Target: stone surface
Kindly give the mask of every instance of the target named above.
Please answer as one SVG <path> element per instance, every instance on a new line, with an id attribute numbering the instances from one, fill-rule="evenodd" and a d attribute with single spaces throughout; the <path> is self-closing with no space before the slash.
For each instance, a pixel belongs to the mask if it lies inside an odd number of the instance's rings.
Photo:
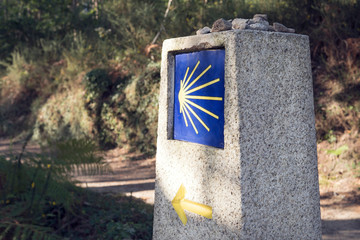
<path id="1" fill-rule="evenodd" d="M 287 28 L 287 27 L 280 23 L 274 22 L 273 25 L 274 30 L 278 32 L 285 32 L 294 33 L 295 31 L 295 30 L 291 28 Z"/>
<path id="2" fill-rule="evenodd" d="M 269 31 L 275 31 L 275 30 L 272 25 L 269 25 L 268 30 Z"/>
<path id="3" fill-rule="evenodd" d="M 255 17 L 257 18 L 253 18 L 252 21 L 251 19 L 252 23 L 258 23 L 267 24 L 268 25 L 269 24 L 268 21 L 263 18 L 259 17 Z"/>
<path id="4" fill-rule="evenodd" d="M 197 35 L 207 34 L 211 32 L 211 29 L 210 28 L 206 26 L 206 27 L 200 29 L 196 32 L 196 36 Z"/>
<path id="5" fill-rule="evenodd" d="M 255 30 L 267 31 L 269 27 L 269 26 L 268 22 L 264 23 L 256 23 L 250 24 L 248 25 L 248 29 Z"/>
<path id="6" fill-rule="evenodd" d="M 222 18 L 217 20 L 213 23 L 212 30 L 210 31 L 214 32 L 218 32 L 222 31 L 231 30 L 232 27 L 232 23 L 228 21 L 223 19 L 224 18 Z"/>
<path id="7" fill-rule="evenodd" d="M 232 28 L 235 29 L 241 30 L 246 29 L 248 24 L 247 25 L 248 19 L 237 18 L 233 20 L 232 21 Z"/>
<path id="8" fill-rule="evenodd" d="M 292 28 L 288 28 L 288 32 L 291 33 L 295 33 L 295 29 Z"/>
<path id="9" fill-rule="evenodd" d="M 249 20 L 249 24 L 248 28 L 254 30 L 258 30 L 267 31 L 269 28 L 269 22 L 267 20 L 267 15 L 263 14 L 257 14 L 253 17 L 254 18 Z"/>
<path id="10" fill-rule="evenodd" d="M 268 14 L 255 14 L 253 18 L 254 19 L 260 18 L 264 20 L 268 20 L 267 15 Z"/>
<path id="11" fill-rule="evenodd" d="M 259 31 L 231 31 L 165 40 L 163 44 L 159 110 L 155 195 L 153 239 L 321 239 L 321 228 L 319 198 L 313 93 L 308 36 L 301 35 Z M 198 51 L 213 48 L 225 48 L 224 149 L 215 148 L 188 142 L 173 140 L 173 101 L 174 53 Z M 187 189 L 186 199 L 211 206 L 213 210 L 213 219 L 208 219 L 186 211 L 188 222 L 185 227 L 181 222 L 171 203 L 181 184 Z"/>

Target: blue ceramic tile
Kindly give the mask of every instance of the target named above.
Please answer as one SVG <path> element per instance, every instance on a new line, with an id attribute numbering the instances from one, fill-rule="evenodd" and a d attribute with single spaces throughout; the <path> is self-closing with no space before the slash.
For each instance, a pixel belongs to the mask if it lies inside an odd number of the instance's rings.
<path id="1" fill-rule="evenodd" d="M 220 148 L 224 148 L 224 64 L 225 52 L 222 48 L 215 50 L 206 50 L 197 52 L 178 54 L 175 57 L 175 85 L 174 92 L 175 96 L 174 107 L 174 139 L 192 142 Z"/>

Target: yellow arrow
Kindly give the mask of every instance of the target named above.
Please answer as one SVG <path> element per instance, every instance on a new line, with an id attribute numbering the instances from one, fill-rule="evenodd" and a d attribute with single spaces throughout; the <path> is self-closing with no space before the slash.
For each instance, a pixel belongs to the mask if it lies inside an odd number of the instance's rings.
<path id="1" fill-rule="evenodd" d="M 212 207 L 185 199 L 186 190 L 182 183 L 176 195 L 172 201 L 172 204 L 180 219 L 185 226 L 187 222 L 187 218 L 184 211 L 185 210 L 192 212 L 212 220 Z"/>

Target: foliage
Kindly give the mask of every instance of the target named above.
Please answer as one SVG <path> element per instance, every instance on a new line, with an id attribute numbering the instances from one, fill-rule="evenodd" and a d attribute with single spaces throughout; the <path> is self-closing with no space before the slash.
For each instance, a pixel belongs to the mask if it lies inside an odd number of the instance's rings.
<path id="1" fill-rule="evenodd" d="M 146 205 L 140 200 L 135 199 L 131 197 L 127 198 L 120 195 L 106 195 L 101 197 L 96 194 L 88 193 L 88 199 L 93 198 L 91 201 L 91 205 L 85 206 L 83 210 L 87 217 L 86 224 L 91 226 L 90 231 L 91 234 L 97 236 L 101 236 L 101 239 L 152 239 L 153 206 Z M 91 238 L 95 240 L 95 237 Z"/>
<path id="2" fill-rule="evenodd" d="M 327 150 L 327 153 L 330 154 L 338 156 L 341 155 L 341 154 L 349 149 L 347 145 L 344 145 L 334 150 Z"/>
<path id="3" fill-rule="evenodd" d="M 334 167 L 328 168 L 319 168 L 319 173 L 328 177 L 341 178 L 345 178 L 349 176 L 357 176 L 359 171 L 360 143 L 360 99 L 359 95 L 360 77 L 360 21 L 356 14 L 360 9 L 360 5 L 358 1 L 317 1 L 312 5 L 308 23 L 305 29 L 310 34 L 313 66 L 314 92 L 315 100 L 316 126 L 318 143 L 319 161 L 322 165 L 326 162 Z M 322 151 L 326 152 L 323 156 Z"/>
<path id="4" fill-rule="evenodd" d="M 98 157 L 95 145 L 87 140 L 71 140 L 54 143 L 46 154 L 24 156 L 22 160 L 20 156 L 0 157 L 0 214 L 7 217 L 0 219 L 0 239 L 63 239 L 63 237 L 76 237 L 80 239 L 96 239 L 93 235 L 102 234 L 105 229 L 110 235 L 103 239 L 114 239 L 119 236 L 131 237 L 138 236 L 144 239 L 151 239 L 150 230 L 152 218 L 149 213 L 150 209 L 144 209 L 144 204 L 121 197 L 115 198 L 111 197 L 103 198 L 96 194 L 86 192 L 75 187 L 71 182 L 69 177 L 75 172 L 86 174 L 99 174 L 99 171 L 106 171 L 102 158 Z M 78 228 L 82 231 L 68 231 L 70 228 Z M 112 201 L 122 199 L 121 203 L 117 204 Z M 143 220 L 145 216 L 144 223 L 140 223 L 139 219 Z M 88 232 L 83 232 L 86 228 Z M 85 236 L 93 236 L 88 238 Z"/>
<path id="5" fill-rule="evenodd" d="M 66 88 L 48 98 L 38 111 L 34 131 L 33 139 L 37 140 L 45 144 L 48 139 L 56 141 L 54 140 L 77 138 L 93 138 L 94 134 L 93 129 L 93 121 L 86 111 L 83 100 L 84 96 L 84 92 L 82 88 L 77 87 L 73 85 L 70 89 Z"/>
<path id="6" fill-rule="evenodd" d="M 337 145 L 347 131 L 360 132 L 360 100 L 359 96 L 360 58 L 360 21 L 358 17 L 360 6 L 359 1 L 349 0 L 338 1 L 248 0 L 205 0 L 201 1 L 189 0 L 172 0 L 167 17 L 163 17 L 169 1 L 165 0 L 154 1 L 146 0 L 127 1 L 123 0 L 72 0 L 47 2 L 34 0 L 8 0 L 0 3 L 0 58 L 2 62 L 0 72 L 4 75 L 0 79 L 1 96 L 0 101 L 0 134 L 10 136 L 15 136 L 30 128 L 35 127 L 34 139 L 44 142 L 48 139 L 75 138 L 89 137 L 95 139 L 98 144 L 105 149 L 120 146 L 126 146 L 150 154 L 154 154 L 156 134 L 158 82 L 159 78 L 160 42 L 166 38 L 195 34 L 196 30 L 207 25 L 211 27 L 212 22 L 219 18 L 232 19 L 237 17 L 250 18 L 256 13 L 267 13 L 270 23 L 277 21 L 296 29 L 296 31 L 310 36 L 311 51 L 314 73 L 316 124 L 318 142 L 326 141 Z M 349 145 L 349 151 L 356 156 L 360 153 L 355 144 L 341 143 Z M 161 30 L 161 34 L 156 43 L 151 44 L 156 33 Z"/>
<path id="7" fill-rule="evenodd" d="M 108 90 L 111 85 L 111 82 L 109 77 L 107 74 L 106 70 L 102 69 L 94 69 L 89 72 L 84 76 L 85 88 L 87 94 L 92 95 L 91 99 L 92 98 L 101 98 L 103 93 L 104 93 Z"/>
<path id="8" fill-rule="evenodd" d="M 4 135 L 13 136 L 30 127 L 33 122 L 34 117 L 32 114 L 32 103 L 36 104 L 37 96 L 40 94 L 48 94 L 48 87 L 49 83 L 47 79 L 44 79 L 44 75 L 48 74 L 41 62 L 35 64 L 26 57 L 30 53 L 14 52 L 12 55 L 12 63 L 2 62 L 0 63 L 6 67 L 6 76 L 0 79 L 0 125 L 0 135 Z"/>
<path id="9" fill-rule="evenodd" d="M 128 143 L 132 150 L 137 150 L 149 154 L 154 154 L 156 147 L 157 114 L 158 106 L 157 100 L 160 78 L 160 64 L 150 62 L 141 75 L 133 77 L 120 83 L 104 103 L 101 113 L 101 117 L 103 120 L 103 124 L 101 127 L 106 135 L 114 140 L 117 144 L 122 145 Z"/>
<path id="10" fill-rule="evenodd" d="M 65 189 L 59 189 L 50 179 L 60 182 L 67 183 L 69 175 L 75 172 L 92 174 L 102 172 L 107 169 L 102 159 L 98 155 L 96 146 L 89 140 L 83 139 L 77 140 L 73 140 L 62 141 L 50 144 L 49 145 L 47 154 L 26 156 L 26 158 L 22 160 L 22 153 L 7 160 L 2 156 L 1 176 L 6 176 L 2 185 L 2 193 L 3 201 L 9 200 L 7 195 L 22 195 L 22 192 L 31 187 L 32 196 L 30 198 L 33 200 L 29 201 L 30 209 L 36 205 L 32 206 L 33 203 L 40 201 L 47 197 L 51 198 L 66 206 L 68 206 L 66 210 L 70 210 L 70 203 L 66 202 L 70 199 L 61 192 Z"/>
<path id="11" fill-rule="evenodd" d="M 91 4 L 91 1 L 59 0 L 48 1 L 40 0 L 7 0 L 0 3 L 1 14 L 0 15 L 0 57 L 6 57 L 8 53 L 12 51 L 19 45 L 40 47 L 39 39 L 54 40 L 63 39 L 68 32 L 79 29 L 89 31 L 90 26 L 94 26 L 95 15 L 93 11 L 86 11 Z"/>
<path id="12" fill-rule="evenodd" d="M 125 55 L 132 54 L 140 54 L 151 41 L 159 27 L 158 24 L 162 19 L 162 15 L 165 10 L 165 1 L 137 0 L 132 1 L 120 0 L 110 0 L 105 2 L 101 9 L 104 23 L 105 23 L 106 29 L 111 29 L 111 33 L 109 37 L 109 40 L 118 47 L 122 48 Z"/>
<path id="13" fill-rule="evenodd" d="M 53 143 L 46 153 L 39 155 L 0 156 L 0 213 L 2 217 L 0 221 L 0 239 L 100 239 L 121 239 L 125 238 L 138 239 L 151 239 L 152 219 L 152 208 L 139 201 L 120 196 L 104 196 L 75 187 L 71 181 L 71 175 L 75 173 L 82 174 L 97 174 L 109 170 L 96 150 L 95 145 L 88 140 L 72 140 Z"/>

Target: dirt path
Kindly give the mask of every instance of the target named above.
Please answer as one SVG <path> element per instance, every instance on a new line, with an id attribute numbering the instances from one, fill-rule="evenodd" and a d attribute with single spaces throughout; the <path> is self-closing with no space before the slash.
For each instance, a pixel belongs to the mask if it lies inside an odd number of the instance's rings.
<path id="1" fill-rule="evenodd" d="M 85 187 L 100 192 L 109 192 L 124 193 L 129 196 L 130 195 L 141 199 L 150 204 L 154 204 L 155 174 L 155 158 L 146 158 L 133 154 L 128 154 L 125 150 L 119 149 L 116 149 L 106 152 L 105 159 L 112 169 L 112 173 L 98 176 L 88 176 L 76 177 L 75 179 L 80 182 L 79 186 Z"/>
<path id="2" fill-rule="evenodd" d="M 155 158 L 141 158 L 141 156 L 126 153 L 126 151 L 121 149 L 116 149 L 106 152 L 105 158 L 111 167 L 114 173 L 110 174 L 89 177 L 87 176 L 76 177 L 80 186 L 101 192 L 110 192 L 121 193 L 143 199 L 146 203 L 154 204 L 155 172 Z M 335 189 L 337 191 L 331 191 L 328 189 L 320 189 L 321 195 L 320 203 L 321 208 L 323 240 L 360 240 L 360 189 L 351 190 L 345 183 L 341 183 L 339 188 Z M 21 151 L 22 147 L 22 142 L 16 142 L 11 144 L 9 140 L 4 139 L 0 139 L 0 155 L 8 155 L 10 151 L 16 153 Z M 27 152 L 36 153 L 40 153 L 40 148 L 33 144 L 29 144 L 26 149 Z M 345 190 L 342 193 L 340 189 Z"/>
<path id="3" fill-rule="evenodd" d="M 322 228 L 323 236 L 323 240 L 339 240 L 360 239 L 360 191 L 351 191 L 349 192 L 327 192 L 321 195 L 320 203 L 321 205 Z"/>

